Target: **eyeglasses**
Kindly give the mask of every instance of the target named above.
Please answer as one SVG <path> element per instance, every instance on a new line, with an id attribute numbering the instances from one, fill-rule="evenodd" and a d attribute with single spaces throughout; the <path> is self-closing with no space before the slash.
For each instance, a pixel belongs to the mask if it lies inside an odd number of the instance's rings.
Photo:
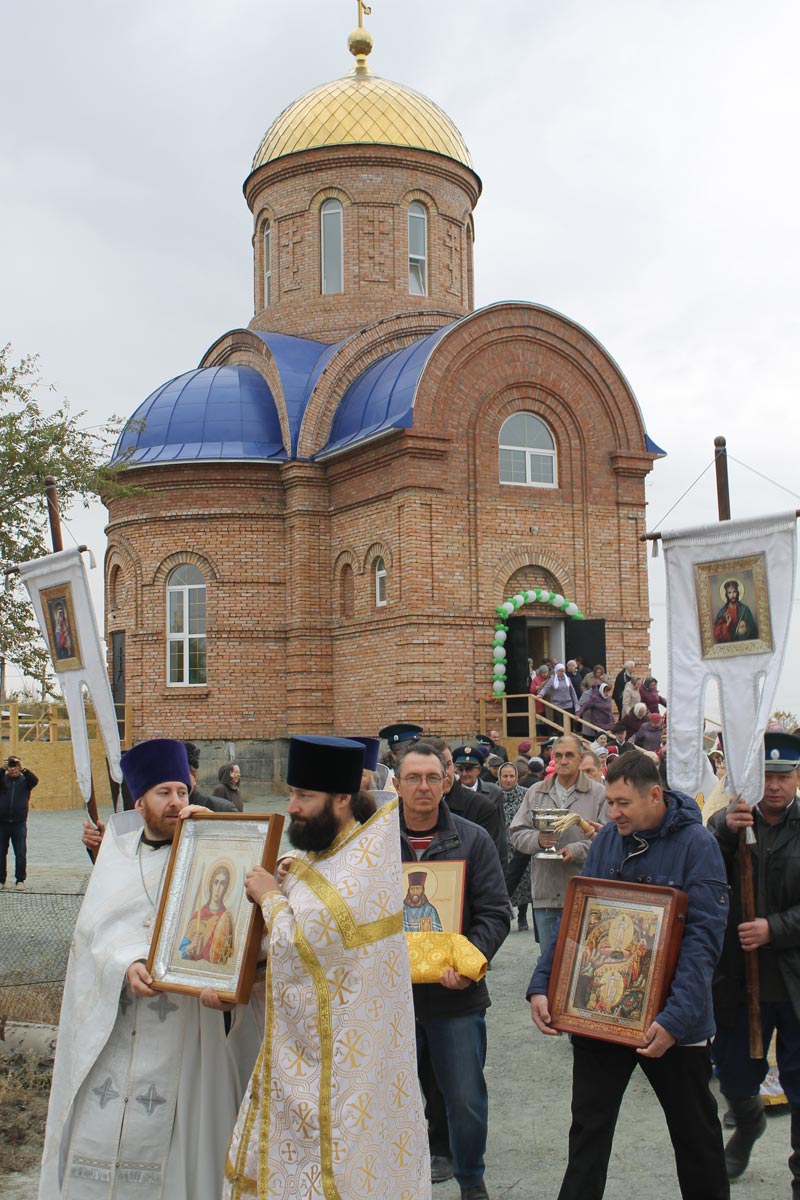
<path id="1" fill-rule="evenodd" d="M 417 774 L 411 774 L 401 777 L 400 782 L 405 783 L 414 788 L 419 788 L 424 782 L 429 788 L 434 788 L 443 783 L 443 776 L 440 774 L 431 774 L 424 776 Z"/>

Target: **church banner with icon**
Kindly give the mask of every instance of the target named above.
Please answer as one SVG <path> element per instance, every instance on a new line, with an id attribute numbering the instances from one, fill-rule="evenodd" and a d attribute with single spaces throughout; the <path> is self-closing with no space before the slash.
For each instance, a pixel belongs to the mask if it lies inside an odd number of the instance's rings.
<path id="1" fill-rule="evenodd" d="M 729 791 L 754 805 L 763 795 L 763 740 L 784 658 L 792 609 L 796 568 L 796 518 L 794 512 L 747 520 L 722 522 L 703 527 L 662 533 L 666 564 L 669 673 L 668 710 L 669 784 L 694 796 L 700 790 L 704 755 L 702 735 L 707 685 L 712 678 L 717 683 Z"/>
<path id="2" fill-rule="evenodd" d="M 83 799 L 88 803 L 92 792 L 91 761 L 85 710 L 85 693 L 89 693 L 105 748 L 110 774 L 115 781 L 121 782 L 119 731 L 103 648 L 92 602 L 87 573 L 80 551 L 75 547 L 20 564 L 19 570 L 53 662 L 69 715 L 76 774 Z"/>

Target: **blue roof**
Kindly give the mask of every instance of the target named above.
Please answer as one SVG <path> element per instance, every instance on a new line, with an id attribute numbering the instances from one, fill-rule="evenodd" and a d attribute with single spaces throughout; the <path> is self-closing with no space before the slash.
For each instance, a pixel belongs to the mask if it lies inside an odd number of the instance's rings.
<path id="1" fill-rule="evenodd" d="M 283 387 L 291 438 L 291 458 L 296 456 L 300 428 L 307 404 L 314 387 L 325 366 L 343 343 L 329 345 L 292 335 L 253 331 L 268 346 L 277 366 Z"/>
<path id="2" fill-rule="evenodd" d="M 257 459 L 286 460 L 277 408 L 271 392 L 262 376 L 253 368 L 241 365 L 227 365 L 189 371 L 165 383 L 148 397 L 129 420 L 115 447 L 112 464 L 126 455 L 129 462 L 138 465 L 158 462 Z"/>
<path id="3" fill-rule="evenodd" d="M 430 355 L 438 343 L 453 326 L 448 324 L 407 347 L 389 354 L 370 365 L 348 388 L 339 404 L 333 422 L 329 441 L 317 457 L 324 456 L 357 442 L 394 428 L 410 428 L 413 423 L 413 406 L 417 385 Z"/>
<path id="4" fill-rule="evenodd" d="M 291 335 L 253 331 L 267 345 L 281 378 L 290 435 L 289 454 L 285 451 L 277 407 L 269 385 L 256 369 L 241 364 L 195 369 L 170 380 L 150 395 L 129 420 L 114 450 L 112 464 L 124 460 L 133 465 L 187 461 L 285 460 L 295 458 L 302 421 L 315 386 L 327 364 L 344 343 L 328 344 Z M 455 324 L 451 322 L 370 364 L 347 388 L 336 409 L 328 442 L 314 457 L 322 458 L 392 430 L 412 427 L 416 389 L 432 352 Z M 646 435 L 646 451 L 661 458 L 665 453 Z"/>

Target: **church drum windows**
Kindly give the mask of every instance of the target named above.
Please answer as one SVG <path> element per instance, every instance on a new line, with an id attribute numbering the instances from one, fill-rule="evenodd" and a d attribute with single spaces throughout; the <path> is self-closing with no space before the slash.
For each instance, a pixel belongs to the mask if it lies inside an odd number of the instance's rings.
<path id="1" fill-rule="evenodd" d="M 271 225 L 268 220 L 264 222 L 263 231 L 264 279 L 263 305 L 265 308 L 269 306 L 271 301 Z"/>
<path id="2" fill-rule="evenodd" d="M 428 292 L 427 210 L 422 204 L 415 202 L 408 207 L 408 250 L 409 272 L 409 291 L 411 295 L 427 296 Z"/>
<path id="3" fill-rule="evenodd" d="M 328 199 L 322 205 L 320 211 L 321 273 L 321 289 L 323 294 L 343 293 L 343 210 L 341 202 L 336 199 Z"/>
<path id="4" fill-rule="evenodd" d="M 542 420 L 529 412 L 517 412 L 508 417 L 501 427 L 499 437 L 499 482 L 509 484 L 538 487 L 557 487 L 557 465 L 555 443 L 551 432 Z"/>
<path id="5" fill-rule="evenodd" d="M 207 681 L 206 664 L 206 586 L 204 577 L 198 568 L 190 564 L 184 564 L 175 568 L 168 577 L 166 590 L 167 608 L 167 681 L 169 685 L 205 685 Z"/>

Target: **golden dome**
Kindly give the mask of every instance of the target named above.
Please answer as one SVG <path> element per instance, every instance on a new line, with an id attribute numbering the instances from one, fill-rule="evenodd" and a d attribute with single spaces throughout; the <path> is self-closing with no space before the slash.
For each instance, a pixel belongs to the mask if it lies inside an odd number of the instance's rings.
<path id="1" fill-rule="evenodd" d="M 388 145 L 426 150 L 455 160 L 473 171 L 472 159 L 462 136 L 450 118 L 431 100 L 412 89 L 372 74 L 360 56 L 354 70 L 343 77 L 312 89 L 291 103 L 276 119 L 267 131 L 253 159 L 252 170 L 287 155 L 319 147 L 353 145 Z M 361 55 L 365 52 L 358 44 L 357 50 Z"/>

